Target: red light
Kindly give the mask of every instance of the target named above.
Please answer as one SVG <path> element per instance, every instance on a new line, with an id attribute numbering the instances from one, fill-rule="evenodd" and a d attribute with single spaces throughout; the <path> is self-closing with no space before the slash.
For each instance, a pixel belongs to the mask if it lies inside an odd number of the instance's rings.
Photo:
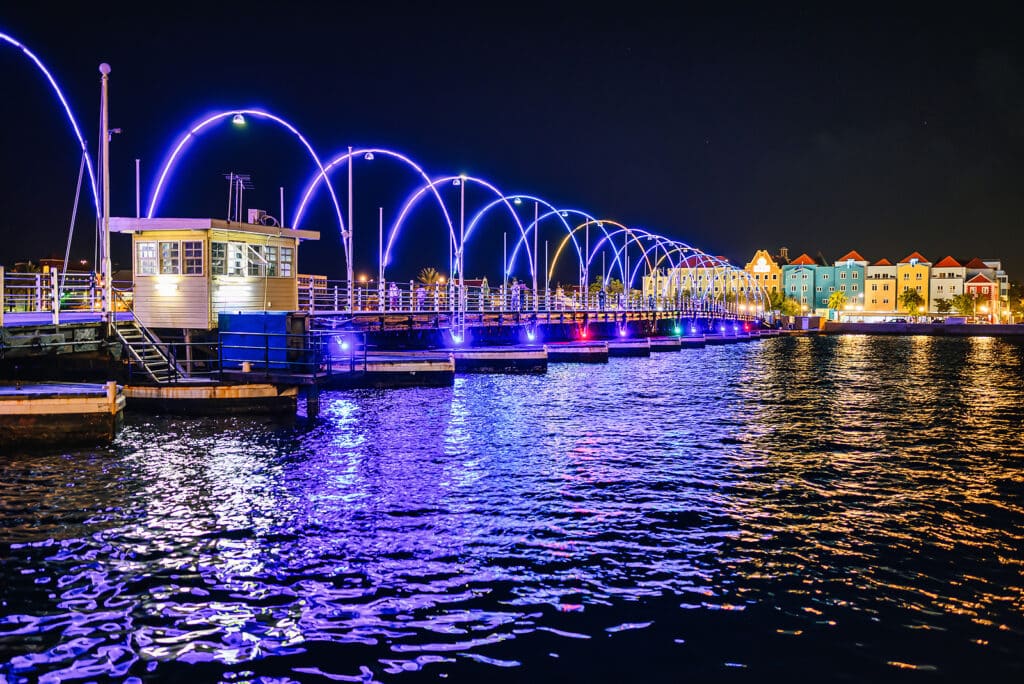
<path id="1" fill-rule="evenodd" d="M 585 329 L 581 331 L 581 337 L 585 339 L 586 337 L 587 339 L 587 333 L 586 329 Z"/>

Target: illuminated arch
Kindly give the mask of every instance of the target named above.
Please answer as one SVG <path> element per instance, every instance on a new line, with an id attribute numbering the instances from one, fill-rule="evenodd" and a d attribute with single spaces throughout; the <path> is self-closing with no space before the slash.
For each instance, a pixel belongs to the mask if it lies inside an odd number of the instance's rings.
<path id="1" fill-rule="evenodd" d="M 595 219 L 582 212 L 577 212 L 586 217 L 587 220 L 573 228 L 567 236 L 563 239 L 555 253 L 549 269 L 549 279 L 553 276 L 555 268 L 562 251 L 570 238 L 575 242 L 574 234 L 578 231 L 586 229 L 588 225 L 595 224 L 604 233 L 607 239 L 608 231 L 604 227 L 603 223 L 609 223 L 615 225 L 622 225 L 608 219 Z M 582 281 L 584 268 L 584 264 L 589 265 L 589 259 L 584 259 L 580 251 L 581 256 L 580 263 L 580 275 Z M 620 264 L 620 275 L 622 268 Z"/>
<path id="2" fill-rule="evenodd" d="M 179 140 L 168 157 L 163 166 L 151 195 L 151 199 L 146 218 L 153 218 L 164 183 L 168 178 L 175 161 L 187 143 L 203 129 L 213 123 L 228 117 L 233 117 L 237 115 L 248 115 L 272 121 L 285 128 L 299 139 L 314 161 L 320 171 L 320 175 L 326 179 L 326 171 L 315 151 L 303 135 L 293 126 L 283 119 L 263 110 L 249 109 L 223 111 L 210 116 L 204 119 L 187 131 Z M 336 195 L 329 181 L 327 185 L 336 213 L 339 227 L 344 242 L 347 248 L 348 239 L 342 214 Z"/>
<path id="3" fill-rule="evenodd" d="M 324 167 L 324 172 L 330 172 L 335 165 L 348 162 L 350 157 L 357 155 L 364 156 L 368 154 L 376 155 L 380 154 L 400 160 L 415 170 L 429 186 L 430 179 L 423 169 L 411 159 L 395 151 L 383 148 L 370 148 L 354 149 L 350 152 L 346 151 L 331 159 Z M 307 205 L 313 194 L 325 178 L 324 174 L 320 173 L 314 175 L 309 182 L 293 215 L 292 227 L 298 229 Z M 453 223 L 446 206 L 435 187 L 431 186 L 434 195 L 440 207 L 450 231 L 454 232 Z"/>
<path id="4" fill-rule="evenodd" d="M 433 180 L 413 193 L 407 198 L 390 230 L 386 248 L 383 257 L 383 264 L 385 268 L 390 261 L 390 254 L 404 221 L 409 213 L 428 189 L 435 192 L 438 185 L 458 180 L 462 183 L 469 181 L 474 182 L 493 192 L 506 206 L 513 218 L 521 234 L 525 233 L 522 224 L 518 216 L 501 191 L 485 180 L 463 174 L 450 176 L 444 176 Z M 449 224 L 450 245 L 457 256 L 462 247 L 459 242 L 453 227 Z M 465 232 L 462 239 L 467 238 Z"/>
<path id="5" fill-rule="evenodd" d="M 78 124 L 64 95 L 50 72 L 36 55 L 29 50 L 26 46 L 7 34 L 0 32 L 0 39 L 20 49 L 36 66 L 44 75 L 60 101 L 82 150 L 91 183 L 90 187 L 93 195 L 97 218 L 100 218 L 100 206 L 98 194 L 98 187 L 94 172 L 92 163 L 89 157 L 86 144 Z"/>
<path id="6" fill-rule="evenodd" d="M 538 224 L 546 218 L 556 214 L 568 232 L 572 232 L 565 218 L 570 211 L 576 213 L 585 214 L 577 210 L 558 209 L 545 200 L 531 195 L 518 194 L 499 198 L 489 203 L 476 214 L 471 221 L 466 231 L 466 237 L 467 241 L 473 229 L 486 212 L 498 204 L 512 200 L 513 204 L 520 205 L 523 200 L 532 201 L 542 204 L 550 210 L 540 214 L 522 233 L 506 263 L 503 264 L 503 278 L 511 274 L 520 246 L 525 245 L 528 255 L 531 259 L 531 276 L 533 275 L 532 262 L 532 255 L 529 248 L 528 239 L 532 231 L 538 230 Z M 582 255 L 579 245 L 573 237 L 574 245 L 582 259 Z"/>

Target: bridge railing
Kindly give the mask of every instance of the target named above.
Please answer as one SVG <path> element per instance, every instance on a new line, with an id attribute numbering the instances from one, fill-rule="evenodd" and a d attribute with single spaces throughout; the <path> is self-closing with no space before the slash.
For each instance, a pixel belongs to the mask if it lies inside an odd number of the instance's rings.
<path id="1" fill-rule="evenodd" d="M 53 324 L 61 324 L 61 314 L 69 312 L 100 312 L 104 310 L 102 275 L 97 273 L 48 271 L 31 273 L 5 271 L 0 267 L 0 325 L 4 322 L 3 314 L 48 313 Z M 114 282 L 113 286 L 131 291 L 131 283 Z"/>
<path id="2" fill-rule="evenodd" d="M 630 312 L 672 311 L 686 315 L 755 318 L 753 306 L 748 311 L 738 303 L 697 297 L 644 295 L 635 290 L 630 294 L 590 292 L 581 294 L 577 288 L 538 288 L 537 292 L 515 281 L 494 286 L 475 283 L 464 285 L 460 292 L 457 283 L 422 283 L 414 281 L 390 281 L 383 285 L 370 281 L 359 281 L 351 289 L 353 312 L 358 313 L 402 314 L 439 313 L 463 311 L 470 314 L 490 312 L 501 313 Z M 299 283 L 299 309 L 316 313 L 340 313 L 349 311 L 349 284 L 345 281 L 307 279 Z"/>

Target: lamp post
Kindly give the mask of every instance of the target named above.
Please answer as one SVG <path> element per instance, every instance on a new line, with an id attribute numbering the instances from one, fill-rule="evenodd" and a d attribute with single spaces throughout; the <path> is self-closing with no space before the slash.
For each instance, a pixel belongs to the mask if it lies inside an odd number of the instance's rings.
<path id="1" fill-rule="evenodd" d="M 110 210 L 109 165 L 109 144 L 110 140 L 108 110 L 108 86 L 109 74 L 111 70 L 109 64 L 103 63 L 98 67 L 101 74 L 101 132 L 103 195 L 102 201 L 103 209 L 101 249 L 103 277 L 104 316 L 108 325 L 108 335 L 113 322 L 112 283 L 112 274 L 110 254 L 109 217 Z"/>
<path id="2" fill-rule="evenodd" d="M 346 246 L 347 275 L 349 308 L 350 314 L 354 309 L 354 303 L 353 258 L 353 234 L 354 230 L 353 221 L 353 170 L 352 147 L 348 146 L 348 225 Z"/>

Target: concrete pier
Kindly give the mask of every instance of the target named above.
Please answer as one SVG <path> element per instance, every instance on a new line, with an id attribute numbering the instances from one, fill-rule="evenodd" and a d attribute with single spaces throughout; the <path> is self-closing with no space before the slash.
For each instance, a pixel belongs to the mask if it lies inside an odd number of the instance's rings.
<path id="1" fill-rule="evenodd" d="M 364 357 L 358 356 L 345 363 L 338 363 L 336 358 L 329 374 L 320 378 L 319 383 L 322 388 L 390 388 L 414 386 L 453 386 L 455 373 L 455 358 L 451 352 L 422 351 L 407 351 L 403 352 L 375 352 Z"/>
<path id="2" fill-rule="evenodd" d="M 705 335 L 690 335 L 680 338 L 680 345 L 682 349 L 692 349 L 705 347 L 706 344 Z"/>
<path id="3" fill-rule="evenodd" d="M 548 353 L 543 345 L 533 346 L 480 347 L 454 349 L 450 350 L 454 357 L 456 373 L 546 373 L 548 363 Z"/>
<path id="4" fill-rule="evenodd" d="M 682 346 L 681 341 L 679 336 L 659 336 L 657 337 L 650 337 L 650 343 L 651 353 L 656 352 L 679 351 Z"/>
<path id="5" fill-rule="evenodd" d="M 183 383 L 155 386 L 143 385 L 137 386 L 129 385 L 124 388 L 128 411 L 153 412 L 186 415 L 253 414 L 283 414 L 296 412 L 299 385 L 284 386 L 267 383 L 229 384 L 207 382 L 193 384 Z"/>
<path id="6" fill-rule="evenodd" d="M 112 441 L 123 422 L 126 401 L 122 388 L 112 381 L 105 384 L 52 383 L 8 384 L 0 385 L 0 447 L 5 453 L 20 447 L 94 444 Z"/>
<path id="7" fill-rule="evenodd" d="M 616 357 L 642 357 L 651 355 L 651 344 L 650 339 L 645 337 L 633 339 L 629 338 L 620 338 L 608 341 L 609 356 Z"/>
<path id="8" fill-rule="evenodd" d="M 595 363 L 607 363 L 609 358 L 609 350 L 607 342 L 597 341 L 554 342 L 543 345 L 547 351 L 549 363 L 564 362 Z"/>

